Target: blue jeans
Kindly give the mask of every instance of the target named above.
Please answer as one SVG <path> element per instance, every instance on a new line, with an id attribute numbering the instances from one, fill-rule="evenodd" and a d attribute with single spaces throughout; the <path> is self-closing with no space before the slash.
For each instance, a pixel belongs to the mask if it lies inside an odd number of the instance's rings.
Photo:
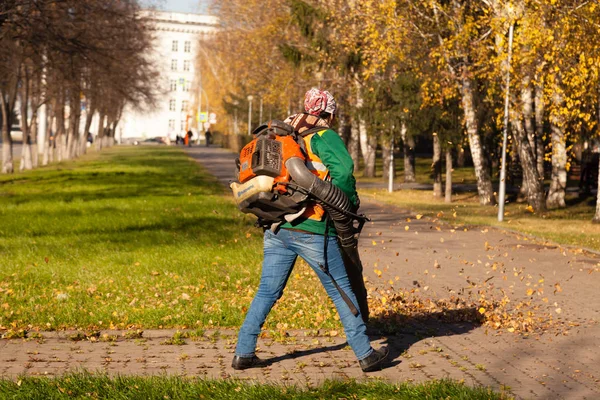
<path id="1" fill-rule="evenodd" d="M 334 303 L 342 322 L 348 343 L 359 360 L 366 358 L 373 351 L 366 333 L 366 327 L 361 315 L 354 316 L 329 277 L 319 269 L 319 263 L 324 264 L 324 244 L 325 236 L 321 235 L 284 229 L 280 229 L 276 235 L 268 229 L 264 235 L 264 257 L 260 285 L 248 311 L 244 322 L 239 332 L 235 355 L 242 357 L 250 357 L 254 356 L 258 336 L 267 316 L 275 303 L 282 295 L 295 261 L 298 256 L 302 257 L 311 267 L 315 271 L 327 293 Z M 356 298 L 352 291 L 335 236 L 327 236 L 327 246 L 328 267 L 331 275 L 349 297 L 358 310 L 358 304 Z"/>

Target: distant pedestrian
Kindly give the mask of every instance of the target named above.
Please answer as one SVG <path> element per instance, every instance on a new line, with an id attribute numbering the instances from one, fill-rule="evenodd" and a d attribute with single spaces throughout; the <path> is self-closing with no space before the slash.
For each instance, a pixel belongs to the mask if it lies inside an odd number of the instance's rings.
<path id="1" fill-rule="evenodd" d="M 206 147 L 210 147 L 209 146 L 211 142 L 212 133 L 207 129 L 205 133 L 205 137 Z"/>
<path id="2" fill-rule="evenodd" d="M 193 132 L 190 130 L 189 129 L 186 135 L 187 142 L 186 143 L 186 144 L 188 147 L 192 147 L 192 142 Z"/>

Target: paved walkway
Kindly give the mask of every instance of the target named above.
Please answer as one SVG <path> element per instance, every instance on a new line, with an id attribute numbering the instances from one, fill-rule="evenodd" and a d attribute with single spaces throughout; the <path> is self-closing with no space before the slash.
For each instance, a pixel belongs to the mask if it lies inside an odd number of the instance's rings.
<path id="1" fill-rule="evenodd" d="M 142 339 L 125 339 L 120 332 L 103 332 L 98 340 L 71 341 L 69 332 L 44 334 L 44 340 L 0 340 L 0 375 L 14 378 L 21 374 L 40 374 L 53 375 L 79 368 L 123 374 L 178 374 L 314 385 L 328 378 L 384 379 L 394 382 L 450 378 L 464 381 L 470 385 L 486 385 L 524 399 L 600 399 L 600 393 L 600 298 L 597 294 L 600 283 L 600 255 L 532 240 L 512 233 L 491 229 L 456 227 L 438 222 L 435 218 L 419 218 L 411 212 L 364 199 L 361 210 L 372 218 L 361 236 L 362 257 L 374 304 L 383 305 L 382 298 L 391 299 L 401 291 L 410 299 L 425 300 L 405 306 L 428 308 L 427 299 L 462 299 L 468 302 L 493 297 L 507 300 L 506 314 L 499 316 L 501 322 L 514 321 L 514 326 L 497 330 L 471 322 L 462 322 L 464 313 L 448 302 L 446 310 L 408 319 L 392 315 L 381 317 L 380 324 L 398 318 L 403 324 L 394 334 L 372 334 L 373 342 L 390 345 L 391 361 L 385 370 L 366 375 L 361 372 L 351 352 L 340 337 L 305 336 L 304 332 L 293 332 L 285 345 L 263 337 L 259 342 L 259 356 L 269 360 L 269 367 L 238 372 L 229 367 L 235 343 L 235 331 L 207 332 L 195 340 L 187 339 L 184 345 L 160 344 L 174 335 L 173 331 L 145 331 Z M 219 148 L 191 148 L 189 154 L 226 184 L 233 174 L 233 154 Z M 545 330 L 522 335 L 523 324 L 538 318 L 545 320 Z"/>

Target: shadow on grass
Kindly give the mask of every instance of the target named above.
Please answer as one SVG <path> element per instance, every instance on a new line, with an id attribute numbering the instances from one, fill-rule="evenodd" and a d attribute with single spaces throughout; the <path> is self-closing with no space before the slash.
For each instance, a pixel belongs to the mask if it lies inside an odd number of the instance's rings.
<path id="1" fill-rule="evenodd" d="M 117 227 L 91 226 L 86 226 L 79 229 L 74 227 L 68 232 L 52 230 L 51 227 L 44 231 L 36 229 L 28 231 L 27 236 L 35 237 L 54 236 L 52 237 L 62 236 L 85 235 L 108 234 L 107 235 L 132 233 L 138 235 L 146 233 L 170 231 L 168 232 L 178 232 L 187 234 L 200 233 L 209 234 L 223 231 L 224 226 L 230 227 L 234 227 L 240 224 L 240 220 L 226 217 L 195 216 L 193 217 L 172 217 L 163 219 L 159 221 L 142 225 L 121 225 Z M 120 242 L 124 239 L 122 236 L 105 238 L 105 240 L 111 242 Z M 86 214 L 83 212 L 79 211 L 74 213 L 75 217 Z M 6 237 L 16 236 L 26 236 L 24 235 L 6 235 Z M 60 212 L 56 212 L 57 217 L 63 214 Z"/>
<path id="2" fill-rule="evenodd" d="M 595 207 L 597 199 L 595 195 L 591 193 L 581 193 L 576 196 L 566 197 L 565 202 L 567 207 L 573 207 L 578 205 L 582 205 L 588 207 Z"/>
<path id="3" fill-rule="evenodd" d="M 18 205 L 34 202 L 70 202 L 76 200 L 86 202 L 98 200 L 120 200 L 150 196 L 175 197 L 183 195 L 186 190 L 192 190 L 196 193 L 207 195 L 219 195 L 223 192 L 217 186 L 212 179 L 193 174 L 183 178 L 174 176 L 173 172 L 169 173 L 111 171 L 103 172 L 79 171 L 74 173 L 67 172 L 59 174 L 54 174 L 22 180 L 14 180 L 14 185 L 31 184 L 43 186 L 45 190 L 41 193 L 10 191 L 10 184 L 5 187 L 7 191 L 6 196 L 14 203 Z"/>

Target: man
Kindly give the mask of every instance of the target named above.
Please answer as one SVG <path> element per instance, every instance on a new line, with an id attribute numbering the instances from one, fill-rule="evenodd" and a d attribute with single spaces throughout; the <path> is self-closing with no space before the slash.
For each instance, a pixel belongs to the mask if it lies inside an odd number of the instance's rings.
<path id="1" fill-rule="evenodd" d="M 334 284 L 333 279 L 348 296 L 356 309 L 358 305 L 356 297 L 352 290 L 336 239 L 335 231 L 326 220 L 323 208 L 315 203 L 310 203 L 301 217 L 284 224 L 275 232 L 266 229 L 264 236 L 264 257 L 260 285 L 240 330 L 232 367 L 239 370 L 265 365 L 255 354 L 257 339 L 266 318 L 276 301 L 281 297 L 297 257 L 302 257 L 316 273 L 325 289 L 335 305 L 344 328 L 348 343 L 354 352 L 363 371 L 367 372 L 379 370 L 388 353 L 388 348 L 373 350 L 366 333 L 366 326 L 360 313 L 354 314 Z M 357 205 L 358 201 L 353 174 L 353 162 L 343 142 L 337 133 L 330 128 L 334 119 L 337 106 L 333 96 L 328 92 L 314 88 L 305 93 L 305 112 L 291 116 L 286 121 L 300 134 L 312 128 L 319 127 L 323 129 L 304 136 L 307 156 L 307 167 L 321 179 L 328 179 L 346 194 L 353 204 Z M 320 269 L 320 264 L 328 266 L 329 275 Z"/>
<path id="2" fill-rule="evenodd" d="M 208 128 L 205 133 L 205 143 L 206 147 L 209 147 L 211 142 L 211 138 L 212 134 Z"/>

